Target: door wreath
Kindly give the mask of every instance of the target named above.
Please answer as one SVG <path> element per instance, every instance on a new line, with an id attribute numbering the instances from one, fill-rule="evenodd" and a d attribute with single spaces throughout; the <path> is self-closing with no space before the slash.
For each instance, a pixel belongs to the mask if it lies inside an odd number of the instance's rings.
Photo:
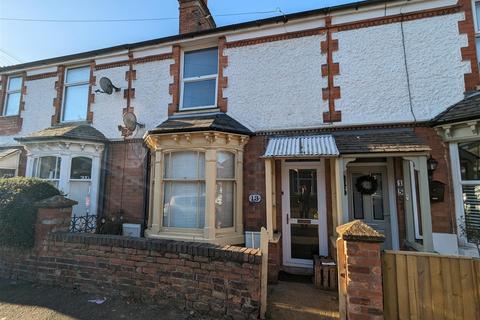
<path id="1" fill-rule="evenodd" d="M 378 183 L 377 179 L 373 176 L 369 175 L 363 175 L 365 176 L 360 176 L 357 180 L 355 186 L 358 192 L 359 192 L 363 195 L 371 195 L 375 193 L 377 191 L 378 187 Z"/>

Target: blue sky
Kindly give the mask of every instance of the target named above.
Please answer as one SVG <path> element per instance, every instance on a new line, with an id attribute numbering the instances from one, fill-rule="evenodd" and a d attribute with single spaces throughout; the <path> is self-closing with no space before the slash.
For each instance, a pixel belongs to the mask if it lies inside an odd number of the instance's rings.
<path id="1" fill-rule="evenodd" d="M 8 65 L 102 48 L 127 43 L 134 42 L 178 34 L 178 0 L 80 0 L 0 0 L 0 65 Z M 348 0 L 209 0 L 209 6 L 218 26 L 280 15 L 275 11 L 279 7 L 285 14 L 352 2 Z M 52 20 L 86 20 L 164 18 L 173 18 L 168 20 L 156 21 L 126 22 L 69 22 L 10 21 L 5 18 Z M 250 14 L 221 16 L 223 14 L 236 14 L 238 13 L 248 13 Z M 254 12 L 271 12 L 269 13 L 252 13 Z"/>

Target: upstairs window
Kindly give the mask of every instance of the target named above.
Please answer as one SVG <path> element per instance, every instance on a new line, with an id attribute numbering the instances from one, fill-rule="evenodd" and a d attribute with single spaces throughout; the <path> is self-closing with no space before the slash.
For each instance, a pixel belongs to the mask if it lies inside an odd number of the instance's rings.
<path id="1" fill-rule="evenodd" d="M 90 67 L 81 67 L 79 68 L 72 68 L 66 70 L 65 82 L 64 101 L 62 116 L 62 122 L 68 122 L 85 121 L 87 117 L 88 102 L 90 71 Z"/>
<path id="2" fill-rule="evenodd" d="M 475 30 L 476 40 L 477 56 L 477 60 L 479 63 L 480 65 L 480 1 L 475 1 L 474 14 L 475 22 L 474 20 L 475 27 L 474 25 Z"/>
<path id="3" fill-rule="evenodd" d="M 22 77 L 9 77 L 8 80 L 6 91 L 5 103 L 3 115 L 6 116 L 13 116 L 19 114 L 19 110 L 21 97 Z"/>
<path id="4" fill-rule="evenodd" d="M 201 50 L 185 52 L 183 56 L 182 82 L 181 109 L 185 110 L 205 108 L 213 108 L 216 106 L 217 86 L 218 62 L 218 48 L 210 48 Z"/>

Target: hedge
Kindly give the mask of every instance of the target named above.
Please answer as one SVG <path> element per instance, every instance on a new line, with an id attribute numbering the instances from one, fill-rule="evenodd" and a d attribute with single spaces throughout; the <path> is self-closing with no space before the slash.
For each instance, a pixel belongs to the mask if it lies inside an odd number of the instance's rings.
<path id="1" fill-rule="evenodd" d="M 52 197 L 60 194 L 59 190 L 49 183 L 42 180 L 30 178 L 16 177 L 18 178 L 0 179 L 0 245 L 29 248 L 34 245 L 36 215 L 37 211 L 33 204 L 37 201 Z"/>

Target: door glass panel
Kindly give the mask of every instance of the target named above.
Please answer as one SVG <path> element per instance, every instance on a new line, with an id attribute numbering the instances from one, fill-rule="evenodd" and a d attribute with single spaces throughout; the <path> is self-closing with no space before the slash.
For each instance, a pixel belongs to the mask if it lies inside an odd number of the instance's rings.
<path id="1" fill-rule="evenodd" d="M 307 219 L 318 219 L 317 174 L 316 169 L 289 169 L 290 183 L 290 218 Z M 317 247 L 318 245 L 318 239 L 317 241 Z"/>
<path id="2" fill-rule="evenodd" d="M 353 182 L 352 184 L 353 188 L 353 201 L 354 219 L 364 219 L 364 212 L 363 206 L 364 208 L 363 198 L 362 194 L 356 189 L 357 179 L 363 174 L 352 174 L 352 178 Z"/>
<path id="3" fill-rule="evenodd" d="M 373 173 L 372 175 L 377 181 L 377 189 L 375 193 L 371 195 L 372 199 L 373 212 L 373 216 L 375 220 L 383 220 L 384 218 L 384 197 L 382 187 L 382 175 L 379 173 Z"/>
<path id="4" fill-rule="evenodd" d="M 291 257 L 294 259 L 307 259 L 312 260 L 314 255 L 318 255 L 319 251 L 319 246 L 318 225 L 314 224 L 291 224 Z"/>

